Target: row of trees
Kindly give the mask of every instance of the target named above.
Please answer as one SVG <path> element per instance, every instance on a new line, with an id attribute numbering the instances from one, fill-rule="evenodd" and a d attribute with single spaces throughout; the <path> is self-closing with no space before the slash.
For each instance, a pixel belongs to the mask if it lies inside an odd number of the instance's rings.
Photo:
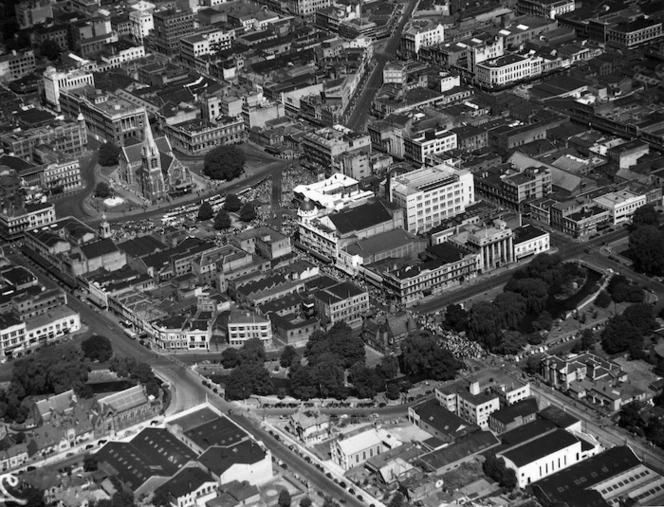
<path id="1" fill-rule="evenodd" d="M 664 422 L 656 415 L 651 412 L 651 408 L 644 403 L 639 401 L 634 401 L 621 408 L 618 424 L 632 433 L 648 438 L 651 442 L 661 448 L 664 448 Z M 661 393 L 652 400 L 657 408 L 664 408 L 664 397 Z"/>

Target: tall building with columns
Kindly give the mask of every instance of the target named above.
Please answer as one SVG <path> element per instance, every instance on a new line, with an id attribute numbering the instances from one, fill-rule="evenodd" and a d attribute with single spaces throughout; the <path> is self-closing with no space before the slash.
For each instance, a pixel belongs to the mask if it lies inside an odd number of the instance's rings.
<path id="1" fill-rule="evenodd" d="M 495 220 L 492 225 L 470 225 L 465 227 L 463 231 L 450 237 L 449 241 L 465 248 L 475 253 L 479 254 L 480 259 L 479 272 L 487 272 L 502 266 L 511 264 L 514 260 L 513 231 L 506 224 L 503 220 Z"/>

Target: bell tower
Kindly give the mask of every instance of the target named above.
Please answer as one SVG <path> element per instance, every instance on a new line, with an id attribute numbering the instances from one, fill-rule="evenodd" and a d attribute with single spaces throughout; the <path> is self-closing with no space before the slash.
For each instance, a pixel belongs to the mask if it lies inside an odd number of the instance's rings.
<path id="1" fill-rule="evenodd" d="M 144 134 L 141 154 L 142 160 L 142 184 L 143 196 L 149 199 L 154 200 L 162 198 L 165 192 L 165 185 L 161 165 L 160 153 L 154 140 L 149 121 L 148 116 L 146 111 L 144 119 Z"/>
<path id="2" fill-rule="evenodd" d="M 99 233 L 101 238 L 103 239 L 107 239 L 111 237 L 112 235 L 111 228 L 109 222 L 108 222 L 105 214 L 102 215 L 102 220 L 99 226 Z"/>

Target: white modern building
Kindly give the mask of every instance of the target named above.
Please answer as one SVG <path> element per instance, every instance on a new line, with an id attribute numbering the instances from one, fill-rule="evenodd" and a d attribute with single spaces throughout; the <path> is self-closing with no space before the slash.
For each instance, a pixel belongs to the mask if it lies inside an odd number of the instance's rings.
<path id="1" fill-rule="evenodd" d="M 231 312 L 228 322 L 228 333 L 227 338 L 230 345 L 234 347 L 242 347 L 246 341 L 254 338 L 258 338 L 266 345 L 270 343 L 272 339 L 272 330 L 271 323 L 268 317 L 256 314 L 255 312 L 236 310 Z"/>
<path id="2" fill-rule="evenodd" d="M 643 194 L 639 194 L 626 190 L 615 192 L 611 192 L 598 197 L 594 199 L 595 203 L 602 208 L 610 211 L 610 219 L 613 225 L 618 225 L 630 221 L 636 209 L 646 204 L 646 196 Z"/>
<path id="3" fill-rule="evenodd" d="M 60 111 L 60 92 L 75 89 L 82 88 L 86 86 L 94 86 L 94 77 L 92 73 L 79 70 L 75 70 L 67 72 L 62 72 L 57 70 L 53 67 L 48 67 L 43 75 L 43 82 L 46 101 Z"/>
<path id="4" fill-rule="evenodd" d="M 475 202 L 474 185 L 473 175 L 469 171 L 456 169 L 445 164 L 441 164 L 436 166 L 423 168 L 397 176 L 393 177 L 389 185 L 389 195 L 392 202 L 405 210 L 405 229 L 412 233 L 423 233 L 437 226 L 444 220 L 464 212 L 467 206 Z"/>
<path id="5" fill-rule="evenodd" d="M 80 315 L 68 306 L 60 306 L 51 309 L 44 314 L 32 317 L 26 323 L 26 331 L 25 350 L 32 349 L 51 343 L 55 340 L 59 339 L 68 334 L 78 332 L 81 328 L 81 324 Z"/>

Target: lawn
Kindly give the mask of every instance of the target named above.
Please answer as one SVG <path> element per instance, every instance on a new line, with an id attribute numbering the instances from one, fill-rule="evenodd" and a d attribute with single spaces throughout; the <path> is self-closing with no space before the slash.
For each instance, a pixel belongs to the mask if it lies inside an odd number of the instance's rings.
<path id="1" fill-rule="evenodd" d="M 629 360 L 621 357 L 614 360 L 628 375 L 628 382 L 635 387 L 644 391 L 648 392 L 652 390 L 648 386 L 660 378 L 652 372 L 652 366 L 644 360 Z"/>

